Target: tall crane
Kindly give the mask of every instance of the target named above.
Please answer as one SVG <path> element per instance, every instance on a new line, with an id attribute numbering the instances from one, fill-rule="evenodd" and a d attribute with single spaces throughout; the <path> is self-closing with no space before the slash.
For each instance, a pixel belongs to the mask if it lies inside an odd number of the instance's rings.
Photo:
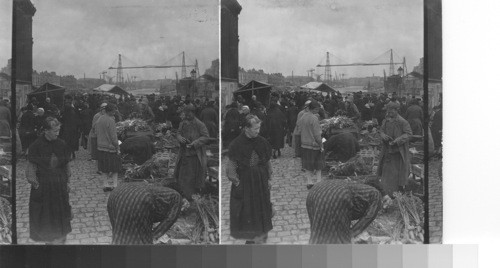
<path id="1" fill-rule="evenodd" d="M 180 65 L 155 65 L 133 66 L 122 66 L 121 58 L 121 54 L 119 54 L 119 58 L 118 67 L 110 67 L 107 69 L 112 70 L 117 70 L 117 83 L 119 83 L 121 78 L 121 82 L 123 83 L 123 75 L 122 70 L 127 69 L 144 69 L 148 68 L 150 69 L 169 68 L 181 68 L 181 78 L 186 78 L 186 67 L 194 67 L 198 74 L 199 72 L 197 59 L 194 65 L 186 65 L 185 62 L 185 54 L 186 53 L 182 52 L 182 64 Z"/>
<path id="2" fill-rule="evenodd" d="M 328 53 L 327 56 L 327 64 L 323 65 L 319 64 L 315 67 L 325 67 L 325 76 L 326 74 L 326 67 L 338 67 L 359 66 L 375 66 L 388 65 L 390 66 L 390 70 L 389 75 L 394 75 L 394 66 L 395 64 L 399 64 L 403 65 L 403 69 L 405 70 L 405 74 L 407 72 L 406 63 L 405 57 L 403 57 L 403 61 L 401 62 L 394 62 L 393 55 L 393 48 L 388 51 L 383 53 L 382 55 L 384 55 L 388 52 L 390 52 L 390 62 L 374 63 L 373 62 L 367 63 L 357 62 L 359 63 L 338 64 L 328 64 L 329 62 Z"/>

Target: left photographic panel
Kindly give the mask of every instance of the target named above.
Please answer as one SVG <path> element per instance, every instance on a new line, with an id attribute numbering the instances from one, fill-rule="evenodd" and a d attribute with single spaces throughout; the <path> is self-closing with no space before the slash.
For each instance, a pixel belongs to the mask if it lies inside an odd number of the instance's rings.
<path id="1" fill-rule="evenodd" d="M 12 208 L 13 202 L 12 194 L 13 190 L 12 181 L 12 164 L 11 160 L 13 148 L 12 147 L 12 120 L 9 99 L 11 91 L 11 74 L 10 70 L 12 50 L 12 23 L 13 19 L 12 12 L 12 0 L 0 0 L 0 92 L 0 182 L 0 244 L 12 244 Z M 14 137 L 14 144 L 16 140 Z"/>
<path id="2" fill-rule="evenodd" d="M 13 77 L 6 75 L 7 82 L 15 81 L 17 90 L 15 96 L 2 92 L 4 100 L 15 98 L 15 114 L 20 141 L 15 179 L 17 244 L 173 244 L 219 244 L 219 189 L 218 185 L 219 149 L 219 66 L 219 12 L 217 0 L 173 1 L 108 0 L 69 1 L 57 0 L 0 0 L 6 3 L 14 1 L 15 65 L 10 65 L 9 42 L 3 40 L 7 21 L 2 14 L 2 53 L 0 59 L 6 70 L 15 69 Z"/>

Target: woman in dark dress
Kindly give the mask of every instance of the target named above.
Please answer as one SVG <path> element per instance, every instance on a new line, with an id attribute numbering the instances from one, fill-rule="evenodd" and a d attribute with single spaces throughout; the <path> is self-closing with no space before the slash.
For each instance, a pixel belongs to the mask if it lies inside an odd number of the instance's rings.
<path id="1" fill-rule="evenodd" d="M 64 141 L 58 138 L 60 128 L 60 124 L 55 118 L 49 117 L 44 122 L 43 129 L 43 133 L 29 148 L 28 152 L 27 179 L 31 186 L 29 209 L 30 238 L 35 241 L 42 241 L 48 244 L 64 244 L 66 240 L 66 235 L 71 232 L 71 209 L 69 201 L 69 180 L 71 173 L 68 165 L 71 153 Z"/>
<path id="2" fill-rule="evenodd" d="M 272 205 L 270 199 L 270 183 L 272 172 L 270 163 L 271 153 L 271 147 L 264 137 L 259 136 L 259 132 L 261 123 L 257 116 L 251 114 L 246 117 L 246 123 L 241 134 L 233 140 L 229 146 L 227 169 L 227 175 L 232 184 L 230 198 L 230 234 L 233 238 L 247 240 L 247 244 L 261 243 L 265 243 L 267 239 L 267 233 L 273 228 L 272 223 Z"/>

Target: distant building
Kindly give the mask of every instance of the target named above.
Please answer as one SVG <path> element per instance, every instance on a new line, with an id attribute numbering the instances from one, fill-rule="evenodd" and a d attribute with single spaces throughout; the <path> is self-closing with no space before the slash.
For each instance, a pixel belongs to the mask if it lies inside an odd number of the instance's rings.
<path id="1" fill-rule="evenodd" d="M 59 76 L 54 72 L 43 71 L 39 73 L 37 71 L 33 71 L 32 78 L 32 85 L 35 87 L 39 87 L 45 84 L 45 83 L 49 83 L 55 85 L 61 85 L 61 77 Z"/>
<path id="2" fill-rule="evenodd" d="M 262 69 L 257 70 L 253 69 L 249 70 L 244 70 L 243 68 L 239 68 L 239 83 L 245 85 L 250 82 L 253 81 L 257 81 L 261 82 L 268 83 L 269 75 L 265 73 Z"/>
<path id="3" fill-rule="evenodd" d="M 282 73 L 272 73 L 268 75 L 268 83 L 274 86 L 285 86 L 285 78 Z"/>
<path id="4" fill-rule="evenodd" d="M 214 99 L 218 94 L 218 79 L 212 76 L 206 74 L 201 76 L 197 78 L 194 69 L 191 73 L 191 77 L 187 77 L 179 80 L 177 84 L 177 94 L 181 96 L 185 96 L 189 95 L 193 99 L 206 97 L 210 99 Z"/>
<path id="5" fill-rule="evenodd" d="M 221 38 L 221 91 L 220 95 L 221 97 L 220 102 L 223 107 L 231 103 L 233 98 L 233 93 L 238 89 L 239 83 L 239 55 L 238 48 L 239 44 L 238 27 L 238 17 L 242 9 L 241 5 L 235 0 L 221 0 L 221 24 L 220 28 Z"/>
<path id="6" fill-rule="evenodd" d="M 0 73 L 2 73 L 6 74 L 10 76 L 11 74 L 12 63 L 12 59 L 9 59 L 7 63 L 7 66 L 3 67 L 0 71 Z"/>
<path id="7" fill-rule="evenodd" d="M 413 70 L 413 72 L 419 73 L 419 74 L 423 75 L 424 73 L 424 66 L 423 68 L 424 63 L 422 62 L 424 62 L 424 58 L 423 57 L 421 58 L 420 59 L 419 65 L 415 66 Z"/>
<path id="8" fill-rule="evenodd" d="M 215 59 L 217 60 L 213 60 L 210 68 L 205 71 L 205 74 L 214 77 L 219 77 L 219 59 Z"/>
<path id="9" fill-rule="evenodd" d="M 105 80 L 97 78 L 79 78 L 81 79 L 77 79 L 77 84 L 78 88 L 83 89 L 91 89 L 96 88 L 102 85 L 107 83 Z"/>
<path id="10" fill-rule="evenodd" d="M 285 83 L 289 86 L 294 86 L 298 87 L 308 83 L 314 81 L 314 78 L 309 76 L 287 76 L 285 79 Z"/>
<path id="11" fill-rule="evenodd" d="M 77 79 L 72 75 L 66 75 L 60 77 L 60 85 L 65 88 L 69 90 L 77 89 L 78 87 Z"/>
<path id="12" fill-rule="evenodd" d="M 7 98 L 10 96 L 11 86 L 11 76 L 3 72 L 1 72 L 0 75 L 0 98 L 2 99 Z"/>
<path id="13" fill-rule="evenodd" d="M 374 88 L 381 88 L 384 86 L 384 82 L 383 77 L 376 76 L 373 76 L 369 77 L 352 77 L 344 80 L 346 81 L 344 82 L 346 86 L 360 86 Z"/>
<path id="14" fill-rule="evenodd" d="M 423 75 L 419 73 L 414 71 L 407 75 L 404 80 L 404 92 L 401 94 L 404 96 L 409 96 L 407 95 L 414 96 L 423 96 L 424 91 L 423 84 Z"/>

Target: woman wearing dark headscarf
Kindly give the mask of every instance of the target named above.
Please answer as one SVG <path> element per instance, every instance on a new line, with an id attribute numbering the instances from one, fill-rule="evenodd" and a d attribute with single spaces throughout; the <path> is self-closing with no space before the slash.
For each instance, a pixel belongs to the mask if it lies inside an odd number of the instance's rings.
<path id="1" fill-rule="evenodd" d="M 49 117 L 45 119 L 43 127 L 43 135 L 38 138 L 29 148 L 28 153 L 28 160 L 26 176 L 28 181 L 31 185 L 31 189 L 29 205 L 30 238 L 35 241 L 41 241 L 51 244 L 64 244 L 66 240 L 66 235 L 71 232 L 71 209 L 69 201 L 69 181 L 71 174 L 69 166 L 70 156 L 71 152 L 63 140 L 58 138 L 60 128 L 60 124 L 55 118 Z"/>
<path id="2" fill-rule="evenodd" d="M 273 228 L 272 223 L 272 205 L 270 199 L 270 182 L 272 174 L 271 166 L 269 161 L 271 156 L 271 147 L 267 140 L 259 135 L 261 121 L 257 116 L 250 114 L 246 118 L 244 129 L 240 135 L 232 141 L 229 147 L 227 167 L 226 170 L 228 178 L 232 183 L 230 198 L 230 234 L 233 238 L 247 240 L 247 244 L 261 243 L 265 243 L 267 239 L 267 233 Z"/>
<path id="3" fill-rule="evenodd" d="M 389 102 L 386 107 L 387 111 L 387 115 L 380 128 L 380 134 L 383 141 L 382 145 L 380 162 L 378 168 L 378 174 L 381 178 L 381 182 L 384 192 L 392 196 L 394 191 L 402 190 L 406 185 L 409 176 L 410 166 L 409 140 L 412 133 L 410 124 L 398 114 L 399 104 L 395 102 Z"/>

